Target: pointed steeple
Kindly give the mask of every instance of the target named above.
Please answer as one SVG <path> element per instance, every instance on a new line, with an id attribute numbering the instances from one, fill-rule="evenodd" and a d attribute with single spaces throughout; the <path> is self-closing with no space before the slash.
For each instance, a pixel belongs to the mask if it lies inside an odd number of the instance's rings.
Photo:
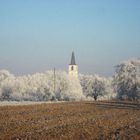
<path id="1" fill-rule="evenodd" d="M 72 78 L 78 78 L 78 65 L 76 65 L 74 52 L 72 52 L 71 61 L 69 65 L 69 69 L 68 67 L 69 71 L 69 76 Z"/>
<path id="2" fill-rule="evenodd" d="M 71 62 L 70 65 L 76 65 L 74 52 L 72 52 Z"/>

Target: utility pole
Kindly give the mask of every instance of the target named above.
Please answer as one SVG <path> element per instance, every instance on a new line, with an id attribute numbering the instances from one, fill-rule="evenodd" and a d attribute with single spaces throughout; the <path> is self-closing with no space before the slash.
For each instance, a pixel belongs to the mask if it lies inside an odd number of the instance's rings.
<path id="1" fill-rule="evenodd" d="M 56 71 L 54 67 L 54 95 L 56 91 L 55 92 L 56 88 L 56 75 L 55 71 Z"/>

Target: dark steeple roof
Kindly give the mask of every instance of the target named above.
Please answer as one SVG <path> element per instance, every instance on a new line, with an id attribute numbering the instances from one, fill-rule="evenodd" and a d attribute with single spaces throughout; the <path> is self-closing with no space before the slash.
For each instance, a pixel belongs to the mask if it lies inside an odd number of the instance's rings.
<path id="1" fill-rule="evenodd" d="M 71 61 L 70 65 L 76 65 L 75 60 L 75 56 L 73 51 L 72 54 Z"/>

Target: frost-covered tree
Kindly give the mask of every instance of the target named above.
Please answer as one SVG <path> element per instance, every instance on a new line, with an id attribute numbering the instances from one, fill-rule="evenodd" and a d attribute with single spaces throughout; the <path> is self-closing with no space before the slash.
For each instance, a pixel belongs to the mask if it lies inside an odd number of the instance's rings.
<path id="1" fill-rule="evenodd" d="M 0 83 L 4 80 L 9 77 L 13 77 L 13 76 L 12 73 L 11 75 L 9 71 L 5 70 L 0 70 Z"/>
<path id="2" fill-rule="evenodd" d="M 132 60 L 125 61 L 120 64 L 116 66 L 116 72 L 114 76 L 114 85 L 116 88 L 117 93 L 118 93 L 117 97 L 120 99 L 125 99 L 123 98 L 130 100 L 140 100 L 140 89 L 139 91 L 140 87 L 140 59 L 130 59 Z"/>
<path id="3" fill-rule="evenodd" d="M 97 100 L 98 98 L 104 100 L 113 98 L 115 96 L 112 85 L 112 79 L 110 78 L 101 77 L 97 75 L 80 75 L 80 80 L 84 95 L 87 97 L 90 96 L 94 98 L 94 100 Z"/>
<path id="4" fill-rule="evenodd" d="M 85 96 L 83 95 L 82 88 L 80 84 L 79 78 L 78 80 L 76 77 L 69 77 L 69 92 L 67 92 L 65 96 L 69 97 L 68 100 L 75 100 L 76 101 L 85 100 Z"/>
<path id="5" fill-rule="evenodd" d="M 79 100 L 84 97 L 83 96 L 80 84 L 78 79 L 72 80 L 71 81 L 67 73 L 62 71 L 56 71 L 55 76 L 55 91 L 54 88 L 54 72 L 52 71 L 48 71 L 44 73 L 38 73 L 31 75 L 19 76 L 15 76 L 6 71 L 2 70 L 4 71 L 0 71 L 0 80 L 1 78 L 0 85 L 0 100 L 10 100 L 23 101 L 21 100 L 28 101 L 49 101 L 56 100 L 60 101 L 65 100 Z"/>

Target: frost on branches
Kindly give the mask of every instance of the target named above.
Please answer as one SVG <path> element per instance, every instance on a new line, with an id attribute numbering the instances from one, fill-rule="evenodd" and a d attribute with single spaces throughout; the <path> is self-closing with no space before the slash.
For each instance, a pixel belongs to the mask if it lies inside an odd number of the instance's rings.
<path id="1" fill-rule="evenodd" d="M 116 74 L 114 76 L 114 84 L 117 94 L 118 92 L 117 97 L 120 99 L 136 100 L 139 101 L 140 99 L 140 59 L 130 59 L 132 60 L 125 61 L 120 64 L 116 66 Z"/>
<path id="2" fill-rule="evenodd" d="M 48 71 L 44 73 L 38 73 L 31 75 L 19 76 L 15 76 L 7 71 L 5 70 L 1 70 L 0 73 L 0 99 L 1 101 L 5 100 L 10 101 L 54 101 L 52 100 L 59 101 L 74 101 L 87 100 L 91 99 L 92 100 L 96 98 L 97 99 L 111 99 L 113 93 L 111 87 L 111 80 L 97 76 L 91 76 L 82 75 L 78 76 L 81 77 L 78 79 L 74 77 L 69 77 L 67 73 L 63 71 L 56 71 L 55 76 L 55 90 L 54 87 L 54 72 L 52 71 Z"/>
<path id="3" fill-rule="evenodd" d="M 0 100 L 6 100 L 11 101 L 9 100 L 16 101 L 51 101 L 56 100 L 61 101 L 80 100 L 84 98 L 84 96 L 82 93 L 82 89 L 80 83 L 78 79 L 72 80 L 69 78 L 67 73 L 62 71 L 56 71 L 55 78 L 55 92 L 54 89 L 54 75 L 53 71 L 48 71 L 44 73 L 37 73 L 32 75 L 22 76 L 17 76 L 17 77 L 11 74 L 7 71 L 5 70 L 1 70 L 0 73 Z"/>
<path id="4" fill-rule="evenodd" d="M 70 101 L 93 100 L 110 100 L 115 98 L 122 99 L 135 100 L 139 101 L 140 99 L 140 59 L 132 59 L 134 60 L 129 60 L 122 63 L 116 66 L 116 71 L 115 75 L 111 78 L 107 78 L 96 75 L 84 75 L 80 74 L 78 79 L 73 77 L 69 77 L 67 73 L 63 71 L 56 71 L 55 76 L 55 81 L 54 78 L 54 73 L 53 71 L 49 71 L 42 73 L 37 73 L 32 75 L 16 76 L 10 73 L 6 70 L 1 70 L 0 73 L 0 100 L 2 101 L 6 100 L 7 101 Z"/>
<path id="5" fill-rule="evenodd" d="M 109 78 L 101 77 L 97 75 L 80 75 L 80 81 L 83 89 L 83 93 L 87 98 L 91 99 L 92 98 L 88 98 L 91 97 L 95 100 L 109 100 L 115 98 L 116 94 L 114 92 L 112 85 L 112 78 Z"/>

